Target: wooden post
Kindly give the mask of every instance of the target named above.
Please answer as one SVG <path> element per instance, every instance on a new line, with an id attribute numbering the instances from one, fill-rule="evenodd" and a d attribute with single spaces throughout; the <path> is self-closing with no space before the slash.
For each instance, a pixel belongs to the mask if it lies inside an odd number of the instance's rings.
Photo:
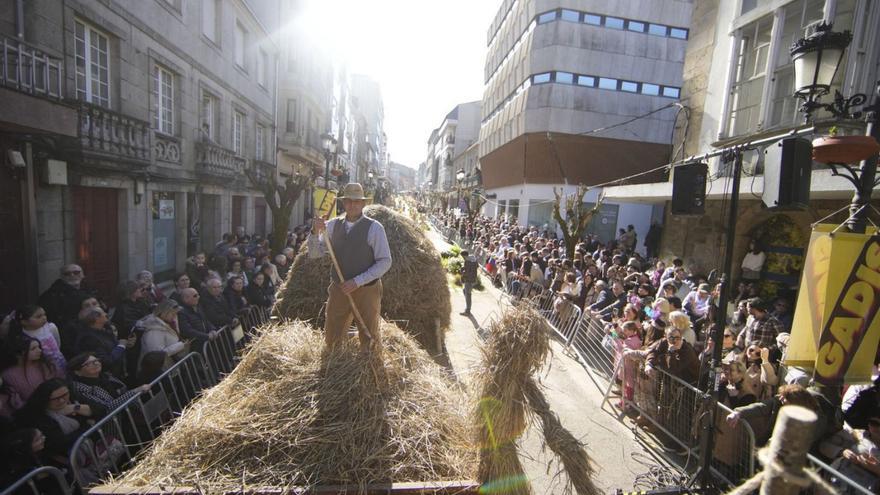
<path id="1" fill-rule="evenodd" d="M 760 453 L 761 460 L 764 465 L 764 476 L 760 491 L 761 495 L 795 495 L 811 483 L 805 475 L 803 469 L 806 462 L 806 455 L 812 442 L 814 431 L 818 418 L 816 413 L 804 407 L 791 405 L 782 407 L 778 415 L 769 446 Z"/>

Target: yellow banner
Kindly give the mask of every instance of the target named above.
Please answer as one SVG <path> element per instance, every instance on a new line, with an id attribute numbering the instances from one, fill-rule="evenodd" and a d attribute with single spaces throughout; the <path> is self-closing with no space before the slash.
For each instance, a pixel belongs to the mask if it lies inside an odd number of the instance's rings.
<path id="1" fill-rule="evenodd" d="M 327 191 L 325 188 L 315 187 L 313 195 L 313 211 L 316 216 L 327 218 L 331 218 L 336 216 L 336 200 L 337 192 L 334 190 Z"/>
<path id="2" fill-rule="evenodd" d="M 784 364 L 813 368 L 815 381 L 828 385 L 871 381 L 871 370 L 880 340 L 880 246 L 880 239 L 874 229 L 870 229 L 868 234 L 855 234 L 844 231 L 830 234 L 837 226 L 823 224 L 815 227 L 812 233 L 802 275 L 791 337 Z"/>

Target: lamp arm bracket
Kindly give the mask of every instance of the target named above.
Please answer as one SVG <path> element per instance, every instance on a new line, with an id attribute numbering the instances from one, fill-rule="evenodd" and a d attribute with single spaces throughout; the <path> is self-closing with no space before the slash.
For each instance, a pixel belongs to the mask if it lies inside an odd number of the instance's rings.
<path id="1" fill-rule="evenodd" d="M 844 163 L 826 163 L 831 169 L 833 176 L 843 177 L 854 185 L 856 189 L 861 189 L 861 184 L 860 177 L 857 171 L 849 165 Z M 837 167 L 843 167 L 847 173 L 840 173 Z"/>

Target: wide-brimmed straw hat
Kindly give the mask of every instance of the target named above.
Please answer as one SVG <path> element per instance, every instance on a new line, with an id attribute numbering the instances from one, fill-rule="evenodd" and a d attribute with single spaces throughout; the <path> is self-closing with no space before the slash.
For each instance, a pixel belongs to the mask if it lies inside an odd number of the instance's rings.
<path id="1" fill-rule="evenodd" d="M 364 200 L 369 199 L 365 196 L 363 186 L 359 183 L 350 183 L 345 185 L 339 197 L 342 199 L 357 200 Z"/>

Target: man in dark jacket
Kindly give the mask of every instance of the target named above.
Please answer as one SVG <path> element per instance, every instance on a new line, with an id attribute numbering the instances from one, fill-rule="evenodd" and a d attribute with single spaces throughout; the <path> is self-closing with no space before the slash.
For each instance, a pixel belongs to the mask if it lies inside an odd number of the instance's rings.
<path id="1" fill-rule="evenodd" d="M 466 306 L 465 311 L 459 314 L 466 316 L 471 316 L 471 311 L 472 300 L 471 297 L 473 288 L 477 281 L 478 274 L 477 273 L 478 266 L 475 257 L 470 255 L 468 251 L 464 250 L 460 253 L 464 261 L 461 273 L 461 279 L 463 286 L 463 290 Z"/>
<path id="2" fill-rule="evenodd" d="M 621 281 L 618 280 L 613 282 L 611 290 L 605 289 L 599 296 L 596 302 L 590 307 L 594 315 L 606 321 L 611 321 L 614 315 L 615 309 L 620 315 L 627 302 L 626 292 Z"/>
<path id="3" fill-rule="evenodd" d="M 178 314 L 178 324 L 182 339 L 195 340 L 197 348 L 207 341 L 216 338 L 217 334 L 214 326 L 206 317 L 199 305 L 200 294 L 194 289 L 190 287 L 181 291 L 182 309 Z"/>
<path id="4" fill-rule="evenodd" d="M 81 303 L 84 299 L 95 296 L 95 291 L 85 288 L 83 284 L 84 274 L 83 270 L 79 265 L 71 264 L 65 266 L 61 269 L 60 276 L 39 298 L 38 303 L 46 312 L 48 320 L 52 322 L 60 329 L 69 322 L 76 319 L 81 308 Z"/>
<path id="5" fill-rule="evenodd" d="M 104 370 L 121 379 L 125 379 L 125 373 L 123 367 L 123 359 L 127 347 L 131 347 L 135 341 L 134 335 L 129 339 L 117 339 L 107 316 L 103 309 L 99 307 L 95 307 L 84 310 L 79 321 L 76 342 L 74 346 L 75 354 L 90 353 L 100 360 Z"/>
<path id="6" fill-rule="evenodd" d="M 206 288 L 203 292 L 200 299 L 199 304 L 204 315 L 212 325 L 218 328 L 235 323 L 235 313 L 229 305 L 227 299 L 223 297 L 223 284 L 218 278 L 211 278 L 206 283 Z"/>

